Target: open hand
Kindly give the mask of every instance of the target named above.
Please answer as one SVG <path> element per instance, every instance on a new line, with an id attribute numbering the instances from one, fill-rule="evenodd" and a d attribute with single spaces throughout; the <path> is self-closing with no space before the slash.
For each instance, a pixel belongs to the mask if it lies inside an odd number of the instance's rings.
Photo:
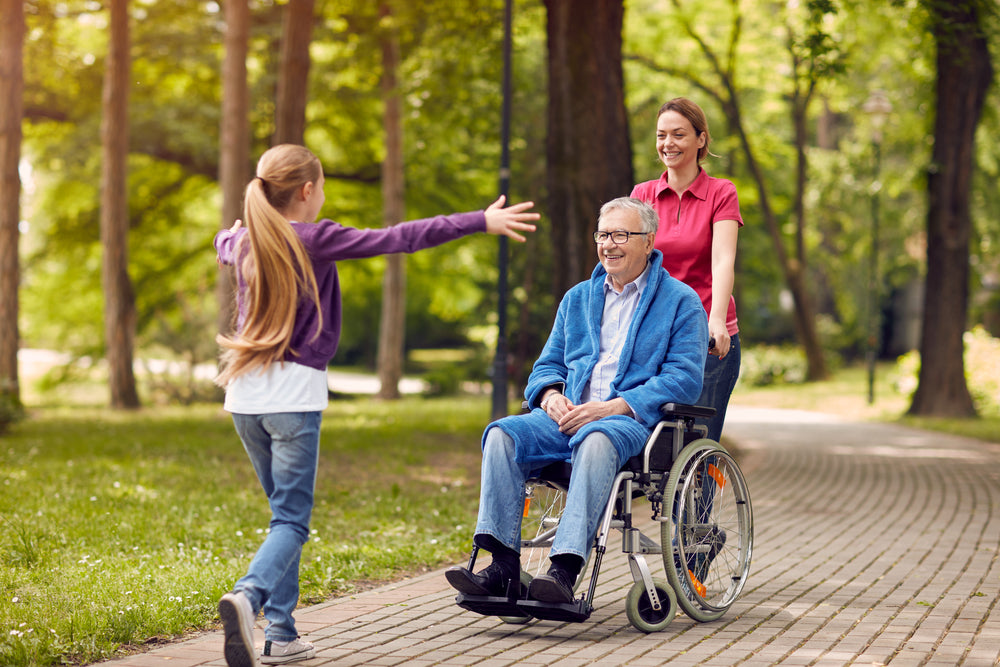
<path id="1" fill-rule="evenodd" d="M 486 224 L 486 233 L 498 235 L 504 235 L 514 240 L 523 242 L 527 239 L 517 232 L 532 232 L 536 231 L 536 225 L 527 222 L 540 219 L 540 214 L 527 212 L 533 206 L 533 202 L 523 202 L 504 208 L 506 197 L 502 195 L 485 210 Z"/>

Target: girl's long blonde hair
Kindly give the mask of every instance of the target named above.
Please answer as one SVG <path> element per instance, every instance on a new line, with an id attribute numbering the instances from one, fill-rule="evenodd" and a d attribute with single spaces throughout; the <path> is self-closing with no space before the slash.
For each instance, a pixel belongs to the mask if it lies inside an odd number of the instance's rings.
<path id="1" fill-rule="evenodd" d="M 283 359 L 289 351 L 297 308 L 302 298 L 314 301 L 319 317 L 313 340 L 320 334 L 322 327 L 322 312 L 317 284 L 311 261 L 302 242 L 283 213 L 291 204 L 293 196 L 309 181 L 318 187 L 322 169 L 318 158 L 302 146 L 282 143 L 263 153 L 257 165 L 256 175 L 246 187 L 243 222 L 247 231 L 235 248 L 237 283 L 243 282 L 246 286 L 243 298 L 244 314 L 242 329 L 233 336 L 218 335 L 216 339 L 222 348 L 220 373 L 214 382 L 224 387 L 233 379 L 245 373 Z"/>

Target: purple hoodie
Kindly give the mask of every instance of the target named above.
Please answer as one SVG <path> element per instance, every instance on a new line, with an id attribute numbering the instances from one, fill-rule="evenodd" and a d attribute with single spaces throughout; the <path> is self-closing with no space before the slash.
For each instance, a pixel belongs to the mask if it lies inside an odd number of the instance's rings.
<path id="1" fill-rule="evenodd" d="M 410 253 L 445 243 L 469 234 L 486 231 L 484 211 L 441 216 L 402 223 L 387 228 L 363 229 L 347 227 L 326 218 L 314 224 L 293 222 L 292 226 L 301 239 L 312 261 L 323 311 L 323 326 L 319 337 L 312 339 L 316 330 L 318 313 L 311 299 L 302 299 L 298 305 L 290 349 L 283 359 L 324 371 L 337 350 L 342 323 L 341 295 L 336 260 L 364 258 L 396 253 Z M 237 241 L 246 233 L 245 227 L 233 232 L 224 229 L 215 236 L 214 245 L 222 264 L 234 265 Z M 237 302 L 239 311 L 237 330 L 242 330 L 245 317 L 245 282 L 240 278 L 238 282 Z"/>

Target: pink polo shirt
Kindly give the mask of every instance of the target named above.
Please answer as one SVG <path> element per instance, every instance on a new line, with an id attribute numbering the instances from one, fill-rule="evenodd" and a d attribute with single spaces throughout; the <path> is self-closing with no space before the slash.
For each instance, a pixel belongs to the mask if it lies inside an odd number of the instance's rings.
<path id="1" fill-rule="evenodd" d="M 680 199 L 667 182 L 666 172 L 657 180 L 640 183 L 634 187 L 631 196 L 650 204 L 657 212 L 660 222 L 654 246 L 663 253 L 663 265 L 671 275 L 695 289 L 701 299 L 707 315 L 711 310 L 713 224 L 723 220 L 734 220 L 743 227 L 736 189 L 731 181 L 709 176 L 703 169 Z M 727 317 L 727 330 L 730 335 L 738 333 L 735 299 L 731 297 Z"/>

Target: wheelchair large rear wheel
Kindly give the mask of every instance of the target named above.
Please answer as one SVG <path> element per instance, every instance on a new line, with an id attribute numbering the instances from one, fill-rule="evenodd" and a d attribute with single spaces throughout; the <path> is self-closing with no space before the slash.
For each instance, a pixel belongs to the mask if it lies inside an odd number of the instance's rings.
<path id="1" fill-rule="evenodd" d="M 529 482 L 526 486 L 522 521 L 521 570 L 532 578 L 547 571 L 549 563 L 548 559 L 549 551 L 565 506 L 566 494 L 564 490 L 543 482 L 535 483 Z"/>
<path id="2" fill-rule="evenodd" d="M 676 592 L 679 606 L 692 618 L 701 622 L 716 620 L 724 614 L 738 597 L 748 577 L 752 552 L 753 532 L 752 510 L 746 482 L 736 462 L 728 452 L 714 441 L 702 439 L 687 445 L 673 464 L 664 494 L 663 521 L 661 528 L 664 564 L 668 580 Z"/>

